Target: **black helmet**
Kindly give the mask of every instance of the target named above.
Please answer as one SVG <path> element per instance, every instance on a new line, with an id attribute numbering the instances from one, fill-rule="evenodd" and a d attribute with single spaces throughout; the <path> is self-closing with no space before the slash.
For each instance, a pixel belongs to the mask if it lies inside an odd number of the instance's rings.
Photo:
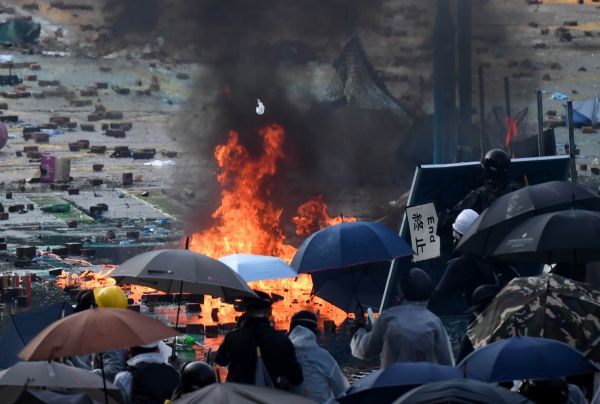
<path id="1" fill-rule="evenodd" d="M 488 151 L 482 160 L 481 164 L 485 174 L 489 178 L 494 180 L 501 179 L 507 179 L 508 177 L 510 165 L 510 156 L 504 150 L 500 149 L 493 149 Z"/>
<path id="2" fill-rule="evenodd" d="M 185 364 L 181 371 L 181 392 L 185 394 L 202 388 L 206 386 L 217 382 L 216 375 L 211 366 L 204 362 L 198 361 L 193 361 Z"/>
<path id="3" fill-rule="evenodd" d="M 291 319 L 290 324 L 290 332 L 294 327 L 299 325 L 309 329 L 316 333 L 318 323 L 316 315 L 312 312 L 308 310 L 303 310 L 294 314 Z"/>
<path id="4" fill-rule="evenodd" d="M 259 297 L 247 297 L 243 298 L 243 304 L 244 310 L 259 310 L 266 309 L 272 306 L 272 300 L 270 295 L 264 292 L 258 290 L 254 290 L 255 294 Z"/>
<path id="5" fill-rule="evenodd" d="M 424 270 L 414 267 L 416 268 L 411 268 L 401 280 L 401 289 L 406 299 L 410 301 L 425 301 L 429 299 L 433 291 L 433 285 L 430 277 Z"/>
<path id="6" fill-rule="evenodd" d="M 472 306 L 467 309 L 465 313 L 473 313 L 478 312 L 485 308 L 494 298 L 498 293 L 500 289 L 499 285 L 491 284 L 484 284 L 479 286 L 473 291 L 471 301 L 472 299 Z"/>

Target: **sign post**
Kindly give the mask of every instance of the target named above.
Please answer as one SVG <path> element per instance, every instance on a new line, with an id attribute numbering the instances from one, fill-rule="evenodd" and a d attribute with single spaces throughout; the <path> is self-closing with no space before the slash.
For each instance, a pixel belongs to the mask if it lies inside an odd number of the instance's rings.
<path id="1" fill-rule="evenodd" d="M 438 219 L 434 204 L 428 203 L 426 204 L 418 205 L 407 207 L 406 211 L 409 227 L 412 248 L 415 253 L 412 261 L 417 262 L 439 257 L 440 255 L 440 239 L 437 233 Z"/>

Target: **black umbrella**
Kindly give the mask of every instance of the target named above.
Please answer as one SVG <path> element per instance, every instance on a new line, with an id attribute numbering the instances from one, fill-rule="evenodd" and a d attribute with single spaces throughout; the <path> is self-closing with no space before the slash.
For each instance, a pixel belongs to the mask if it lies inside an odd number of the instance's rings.
<path id="1" fill-rule="evenodd" d="M 462 238 L 456 249 L 463 253 L 470 253 L 482 256 L 490 256 L 501 241 L 514 226 L 531 217 L 541 214 L 572 208 L 600 211 L 600 194 L 598 190 L 592 187 L 574 184 L 563 181 L 552 181 L 544 183 L 525 187 L 513 192 L 501 196 L 486 209 L 473 224 L 469 230 Z"/>
<path id="2" fill-rule="evenodd" d="M 566 211 L 550 213 L 537 216 L 528 219 L 509 232 L 494 251 L 493 256 L 508 260 L 547 263 L 583 263 L 600 260 L 600 212 L 580 210 L 568 210 Z"/>

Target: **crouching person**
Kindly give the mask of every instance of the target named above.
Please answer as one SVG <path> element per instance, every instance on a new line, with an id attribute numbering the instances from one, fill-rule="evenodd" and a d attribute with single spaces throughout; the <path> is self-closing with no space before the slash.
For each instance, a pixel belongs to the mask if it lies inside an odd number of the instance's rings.
<path id="1" fill-rule="evenodd" d="M 127 368 L 116 375 L 114 384 L 120 388 L 127 404 L 162 404 L 173 396 L 174 391 L 178 388 L 180 381 L 179 373 L 172 366 L 167 363 L 167 359 L 168 355 L 161 353 L 159 347 L 159 342 L 149 344 L 130 348 L 129 352 L 130 358 L 127 362 Z"/>
<path id="2" fill-rule="evenodd" d="M 319 403 L 327 403 L 334 402 L 334 398 L 344 393 L 348 389 L 349 384 L 334 358 L 317 343 L 317 318 L 311 311 L 300 311 L 291 318 L 289 337 L 295 348 L 296 356 L 302 368 L 304 382 L 293 390 L 298 393 Z"/>

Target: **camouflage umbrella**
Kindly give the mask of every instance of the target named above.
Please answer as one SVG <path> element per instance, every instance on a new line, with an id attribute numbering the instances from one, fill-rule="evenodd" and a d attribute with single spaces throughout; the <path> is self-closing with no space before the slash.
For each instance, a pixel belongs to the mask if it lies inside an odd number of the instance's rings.
<path id="1" fill-rule="evenodd" d="M 562 341 L 582 352 L 586 352 L 600 333 L 600 291 L 592 286 L 555 275 L 549 274 L 544 276 L 515 278 L 504 287 L 485 310 L 467 329 L 467 335 L 476 349 L 500 339 L 515 336 L 530 336 L 548 338 Z M 590 351 L 589 358 L 600 362 L 600 350 Z"/>

